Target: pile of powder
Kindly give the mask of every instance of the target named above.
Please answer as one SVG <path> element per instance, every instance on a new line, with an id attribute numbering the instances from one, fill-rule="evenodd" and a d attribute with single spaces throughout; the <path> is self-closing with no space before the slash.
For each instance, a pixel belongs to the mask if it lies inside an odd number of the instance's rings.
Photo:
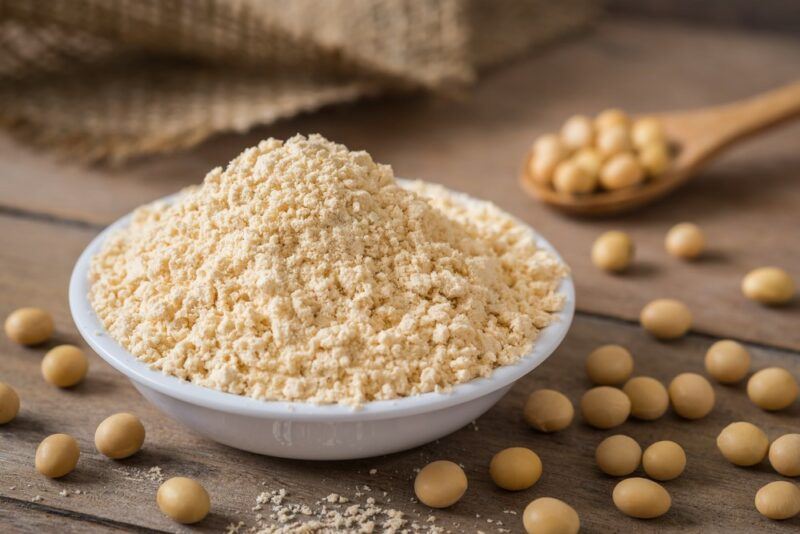
<path id="1" fill-rule="evenodd" d="M 440 390 L 490 374 L 495 367 L 512 363 L 529 350 L 538 333 L 564 304 L 557 288 L 567 268 L 548 252 L 538 249 L 529 230 L 489 203 L 467 203 L 440 187 L 418 183 L 405 187 L 395 180 L 390 166 L 376 164 L 366 152 L 353 152 L 318 135 L 281 140 L 269 139 L 243 152 L 224 169 L 212 169 L 201 186 L 186 191 L 174 204 L 156 203 L 137 209 L 129 226 L 108 239 L 90 267 L 90 302 L 109 333 L 134 355 L 161 371 L 203 386 L 255 398 L 357 405 L 373 400 L 390 399 Z"/>

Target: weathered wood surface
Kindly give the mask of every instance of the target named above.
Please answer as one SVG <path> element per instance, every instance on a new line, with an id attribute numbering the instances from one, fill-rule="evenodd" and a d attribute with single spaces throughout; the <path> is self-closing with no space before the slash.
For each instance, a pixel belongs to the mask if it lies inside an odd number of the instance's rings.
<path id="1" fill-rule="evenodd" d="M 481 530 L 495 533 L 498 520 L 513 531 L 520 531 L 519 518 L 503 510 L 521 511 L 526 503 L 537 496 L 553 495 L 575 504 L 588 532 L 647 530 L 656 527 L 668 531 L 792 531 L 799 522 L 773 523 L 761 518 L 752 507 L 753 493 L 763 484 L 779 477 L 766 466 L 745 470 L 730 466 L 716 451 L 713 440 L 723 425 L 742 419 L 758 422 L 772 438 L 796 429 L 800 404 L 783 413 L 765 414 L 749 403 L 742 387 L 715 387 L 719 401 L 711 417 L 699 422 L 686 422 L 670 414 L 656 423 L 629 422 L 617 430 L 601 432 L 577 422 L 566 431 L 549 437 L 528 430 L 519 416 L 526 393 L 542 386 L 561 388 L 575 403 L 589 385 L 581 369 L 586 353 L 598 344 L 614 342 L 629 346 L 636 358 L 636 372 L 666 381 L 681 371 L 702 371 L 702 357 L 712 338 L 695 335 L 671 345 L 655 342 L 639 328 L 617 320 L 579 315 L 564 345 L 546 364 L 523 380 L 494 409 L 471 426 L 435 443 L 407 452 L 364 461 L 316 463 L 265 458 L 220 446 L 194 435 L 163 416 L 141 398 L 127 380 L 92 353 L 89 379 L 74 390 L 62 390 L 48 386 L 39 375 L 39 363 L 45 348 L 20 348 L 3 339 L 0 343 L 0 379 L 14 385 L 23 399 L 20 418 L 0 428 L 0 506 L 19 528 L 31 528 L 26 510 L 36 510 L 31 522 L 57 521 L 50 509 L 68 510 L 70 522 L 90 516 L 93 528 L 131 528 L 135 526 L 172 531 L 181 530 L 159 514 L 153 499 L 158 483 L 147 479 L 142 472 L 157 465 L 165 476 L 186 475 L 200 479 L 212 493 L 215 512 L 197 528 L 204 531 L 222 531 L 229 523 L 253 524 L 255 500 L 260 491 L 285 488 L 293 502 L 309 504 L 333 491 L 355 499 L 356 486 L 370 485 L 361 500 L 371 496 L 424 521 L 430 511 L 411 501 L 414 469 L 435 458 L 456 458 L 465 465 L 471 487 L 464 500 L 450 510 L 435 512 L 437 523 L 455 532 Z M 2 278 L 0 315 L 22 304 L 44 305 L 56 315 L 58 330 L 56 342 L 81 343 L 69 319 L 64 292 L 74 258 L 94 234 L 93 230 L 0 216 Z M 690 462 L 684 477 L 666 484 L 674 499 L 674 509 L 660 521 L 646 523 L 625 518 L 611 507 L 610 493 L 616 480 L 597 472 L 593 459 L 594 446 L 605 436 L 618 432 L 630 433 L 644 445 L 669 437 L 685 446 Z M 546 471 L 541 481 L 530 490 L 514 494 L 496 489 L 488 478 L 487 465 L 493 453 L 512 444 L 532 447 L 542 457 Z M 136 412 L 145 422 L 148 434 L 145 450 L 130 459 L 116 462 L 104 458 L 92 448 L 95 426 L 109 414 L 123 410 Z M 77 437 L 83 453 L 77 470 L 63 479 L 52 482 L 33 471 L 33 455 L 38 442 L 47 434 L 64 431 Z M 800 358 L 788 351 L 752 347 L 756 368 L 781 364 L 800 376 Z"/>
<path id="2" fill-rule="evenodd" d="M 742 387 L 716 387 L 718 405 L 708 419 L 689 423 L 669 414 L 656 423 L 629 422 L 616 431 L 594 431 L 578 421 L 565 432 L 546 437 L 525 428 L 519 413 L 527 392 L 541 386 L 560 388 L 576 403 L 588 384 L 581 370 L 584 356 L 596 345 L 615 341 L 632 348 L 638 372 L 667 381 L 681 371 L 702 371 L 702 355 L 717 335 L 753 340 L 754 368 L 781 364 L 800 377 L 800 305 L 770 311 L 751 304 L 739 297 L 738 282 L 748 268 L 766 263 L 780 264 L 800 279 L 800 161 L 796 141 L 800 128 L 793 126 L 752 143 L 719 163 L 693 185 L 643 213 L 610 221 L 574 221 L 541 208 L 516 189 L 517 162 L 532 137 L 576 110 L 594 111 L 611 104 L 627 104 L 636 111 L 700 105 L 740 97 L 795 77 L 800 42 L 784 38 L 662 25 L 615 24 L 602 27 L 596 34 L 496 71 L 465 100 L 405 99 L 339 108 L 244 136 L 224 136 L 188 153 L 140 162 L 122 170 L 83 170 L 22 149 L 7 140 L 0 142 L 0 318 L 21 305 L 41 305 L 55 313 L 59 342 L 81 343 L 67 311 L 66 286 L 74 260 L 100 227 L 139 204 L 197 181 L 208 168 L 222 163 L 262 136 L 317 131 L 355 147 L 370 149 L 378 160 L 393 163 L 398 175 L 430 179 L 490 199 L 535 225 L 563 252 L 575 272 L 581 311 L 564 345 L 546 364 L 523 380 L 479 422 L 435 443 L 403 453 L 364 461 L 317 463 L 265 458 L 220 446 L 189 432 L 156 411 L 119 375 L 92 353 L 89 379 L 75 390 L 58 390 L 45 384 L 38 371 L 44 348 L 19 348 L 0 335 L 0 379 L 18 388 L 23 405 L 19 419 L 0 428 L 0 522 L 11 531 L 185 530 L 161 516 L 153 502 L 157 484 L 142 473 L 158 465 L 165 476 L 186 475 L 200 479 L 213 494 L 213 514 L 194 529 L 217 532 L 238 521 L 253 526 L 255 498 L 261 491 L 286 488 L 292 502 L 310 504 L 334 491 L 362 503 L 370 496 L 424 522 L 431 511 L 411 500 L 414 469 L 435 458 L 456 458 L 464 464 L 471 486 L 464 499 L 450 510 L 434 512 L 436 523 L 457 532 L 498 532 L 497 520 L 516 533 L 521 530 L 519 513 L 527 502 L 543 494 L 563 498 L 580 512 L 585 532 L 774 532 L 798 530 L 800 518 L 778 524 L 761 518 L 753 508 L 753 495 L 762 484 L 780 478 L 766 464 L 750 469 L 734 468 L 720 457 L 713 442 L 720 429 L 733 420 L 750 420 L 762 426 L 771 438 L 799 429 L 800 403 L 785 412 L 766 415 L 748 402 Z M 643 445 L 668 437 L 685 446 L 690 460 L 684 477 L 666 484 L 675 504 L 668 516 L 649 522 L 628 519 L 612 508 L 610 496 L 615 480 L 596 471 L 593 450 L 602 438 L 615 432 L 629 433 Z M 685 298 L 697 316 L 697 333 L 677 343 L 659 344 L 631 323 L 643 303 L 659 295 Z M 148 429 L 146 447 L 140 454 L 119 463 L 105 459 L 93 449 L 94 426 L 108 414 L 123 410 L 139 413 Z M 487 466 L 493 452 L 512 445 L 531 446 L 543 458 L 545 474 L 536 486 L 519 494 L 497 490 L 488 478 Z M 628 229 L 637 241 L 640 263 L 630 275 L 615 278 L 598 272 L 588 263 L 588 249 L 595 234 L 616 227 Z M 32 467 L 35 447 L 49 432 L 71 432 L 82 446 L 80 468 L 60 481 L 39 477 Z M 697 221 L 708 231 L 712 251 L 704 261 L 686 265 L 666 256 L 660 242 L 671 223 L 686 219 Z M 356 499 L 357 485 L 373 489 Z"/>
<path id="3" fill-rule="evenodd" d="M 619 15 L 677 19 L 699 23 L 720 25 L 774 31 L 785 31 L 796 35 L 800 28 L 800 5 L 794 0 L 759 0 L 755 3 L 751 0 L 708 0 L 701 2 L 693 0 L 608 0 L 605 4 L 612 15 Z"/>

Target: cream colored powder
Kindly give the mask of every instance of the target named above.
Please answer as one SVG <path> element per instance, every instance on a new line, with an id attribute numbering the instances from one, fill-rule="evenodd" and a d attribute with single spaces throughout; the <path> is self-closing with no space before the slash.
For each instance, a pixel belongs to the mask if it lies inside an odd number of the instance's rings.
<path id="1" fill-rule="evenodd" d="M 367 534 L 378 532 L 387 534 L 416 533 L 443 534 L 445 530 L 437 525 L 420 523 L 406 517 L 403 512 L 378 503 L 374 498 L 367 498 L 365 503 L 352 502 L 346 497 L 336 494 L 332 494 L 309 505 L 291 502 L 285 489 L 259 493 L 252 511 L 256 512 L 254 524 L 247 531 L 259 534 L 291 534 L 304 533 L 309 534 L 342 533 Z M 247 525 L 242 521 L 229 527 L 229 532 L 236 532 Z"/>
<path id="2" fill-rule="evenodd" d="M 465 204 L 440 187 L 416 183 L 407 190 L 397 184 L 389 166 L 375 164 L 366 152 L 352 152 L 317 135 L 282 141 L 271 139 L 241 153 L 224 171 L 219 167 L 208 174 L 201 187 L 189 190 L 173 205 L 159 203 L 138 208 L 129 227 L 110 238 L 92 262 L 90 301 L 110 334 L 136 356 L 156 368 L 199 385 L 256 398 L 353 404 L 441 390 L 491 373 L 494 368 L 514 362 L 529 349 L 539 331 L 563 305 L 563 296 L 555 291 L 567 268 L 537 246 L 528 230 L 489 203 Z"/>

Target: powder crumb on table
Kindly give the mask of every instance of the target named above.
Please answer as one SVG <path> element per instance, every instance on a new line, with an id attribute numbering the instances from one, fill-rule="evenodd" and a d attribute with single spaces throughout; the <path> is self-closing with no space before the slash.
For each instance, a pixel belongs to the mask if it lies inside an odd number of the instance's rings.
<path id="1" fill-rule="evenodd" d="M 262 534 L 286 534 L 300 532 L 348 532 L 361 533 L 384 532 L 389 533 L 418 532 L 434 534 L 445 533 L 444 529 L 435 525 L 421 525 L 407 520 L 401 511 L 379 505 L 371 498 L 365 503 L 350 503 L 349 499 L 338 494 L 331 494 L 317 501 L 313 508 L 307 505 L 289 502 L 287 492 L 283 489 L 264 492 L 257 496 L 254 512 L 268 505 L 271 512 L 267 517 L 264 513 L 256 513 L 255 518 L 255 525 L 248 530 Z"/>
<path id="2" fill-rule="evenodd" d="M 397 183 L 389 166 L 376 164 L 366 152 L 353 152 L 318 135 L 296 136 L 285 142 L 271 139 L 245 151 L 224 170 L 216 168 L 207 175 L 202 186 L 186 191 L 174 204 L 156 203 L 137 209 L 129 226 L 109 238 L 90 266 L 90 302 L 111 336 L 152 367 L 202 386 L 255 398 L 360 405 L 366 402 L 438 391 L 490 374 L 496 367 L 513 363 L 529 350 L 539 333 L 563 306 L 564 296 L 556 291 L 568 269 L 551 254 L 538 248 L 529 229 L 488 202 L 466 202 L 440 187 L 417 183 L 406 188 Z"/>
<path id="3" fill-rule="evenodd" d="M 148 469 L 143 475 L 149 480 L 160 483 L 164 481 L 165 478 L 162 472 L 161 467 L 155 466 Z"/>
<path id="4" fill-rule="evenodd" d="M 159 484 L 165 481 L 165 477 L 160 466 L 154 466 L 149 468 L 131 467 L 120 467 L 113 469 L 127 479 L 135 481 L 149 481 L 159 483 Z"/>

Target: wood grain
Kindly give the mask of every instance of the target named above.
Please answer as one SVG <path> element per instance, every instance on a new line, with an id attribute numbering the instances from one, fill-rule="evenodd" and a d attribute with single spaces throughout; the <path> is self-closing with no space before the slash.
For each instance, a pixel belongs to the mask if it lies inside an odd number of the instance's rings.
<path id="1" fill-rule="evenodd" d="M 84 169 L 0 139 L 0 207 L 103 226 L 136 206 L 199 181 L 209 168 L 224 164 L 244 147 L 270 135 L 283 138 L 299 133 L 320 132 L 353 148 L 368 149 L 378 161 L 391 163 L 398 175 L 435 181 L 493 201 L 532 224 L 557 246 L 574 270 L 579 296 L 578 305 L 581 310 L 635 321 L 642 306 L 651 299 L 668 296 L 685 300 L 694 312 L 697 331 L 798 350 L 800 346 L 800 300 L 783 309 L 767 309 L 746 301 L 739 292 L 740 280 L 749 269 L 764 265 L 780 265 L 800 281 L 800 153 L 796 150 L 800 126 L 790 126 L 738 148 L 670 198 L 634 214 L 598 222 L 571 219 L 541 206 L 522 193 L 516 181 L 521 160 L 535 134 L 556 128 L 565 117 L 576 112 L 592 112 L 617 104 L 634 112 L 702 107 L 741 98 L 796 79 L 800 41 L 778 36 L 663 24 L 607 23 L 593 35 L 498 69 L 462 100 L 407 97 L 339 107 L 243 135 L 223 135 L 189 152 L 134 163 L 120 170 Z M 597 271 L 589 262 L 589 249 L 595 236 L 612 227 L 630 231 L 639 250 L 636 267 L 627 276 L 615 277 Z M 708 236 L 710 252 L 701 262 L 686 264 L 668 257 L 662 248 L 663 237 L 670 226 L 685 219 L 701 224 Z"/>
<path id="2" fill-rule="evenodd" d="M 705 24 L 715 24 L 773 31 L 785 31 L 796 35 L 800 28 L 800 4 L 792 0 L 707 0 L 700 2 L 693 0 L 608 0 L 604 3 L 611 15 L 633 15 L 654 18 L 671 18 Z"/>
<path id="3" fill-rule="evenodd" d="M 472 425 L 427 446 L 384 457 L 352 462 L 304 462 L 262 457 L 221 446 L 192 434 L 150 407 L 122 376 L 92 354 L 88 380 L 74 389 L 60 390 L 43 383 L 38 366 L 46 347 L 22 348 L 0 339 L 0 379 L 13 385 L 22 397 L 22 411 L 14 422 L 0 427 L 0 510 L 19 531 L 60 528 L 78 530 L 139 528 L 173 532 L 190 531 L 169 521 L 158 512 L 154 500 L 158 483 L 142 475 L 145 470 L 158 465 L 166 476 L 185 475 L 199 479 L 213 495 L 212 515 L 191 530 L 217 532 L 241 521 L 252 527 L 256 495 L 265 490 L 287 489 L 290 501 L 310 506 L 333 491 L 363 503 L 368 497 L 404 512 L 408 518 L 422 522 L 433 512 L 412 500 L 415 469 L 434 459 L 449 458 L 463 463 L 471 486 L 464 499 L 451 509 L 434 512 L 436 523 L 453 532 L 499 532 L 498 521 L 513 532 L 522 532 L 519 513 L 530 500 L 545 495 L 565 499 L 580 512 L 585 532 L 793 532 L 800 526 L 800 518 L 777 524 L 760 517 L 751 505 L 757 488 L 779 477 L 764 464 L 752 469 L 736 468 L 722 459 L 713 443 L 719 430 L 736 419 L 757 422 L 772 438 L 797 429 L 800 402 L 785 412 L 768 414 L 749 403 L 742 387 L 715 387 L 719 403 L 709 418 L 691 423 L 670 414 L 651 424 L 631 421 L 612 431 L 596 431 L 577 421 L 566 431 L 548 437 L 530 430 L 521 420 L 521 407 L 527 394 L 537 387 L 561 388 L 576 404 L 589 385 L 581 369 L 586 353 L 599 344 L 613 342 L 628 346 L 636 357 L 636 372 L 666 381 L 681 371 L 702 371 L 702 357 L 712 338 L 694 335 L 672 344 L 657 343 L 637 327 L 621 321 L 580 314 L 561 349 L 541 367 L 518 383 L 499 404 Z M 68 318 L 65 287 L 75 257 L 95 232 L 55 223 L 0 216 L 0 295 L 0 316 L 17 306 L 28 303 L 46 306 L 57 318 L 57 343 L 68 342 L 82 344 Z M 610 495 L 616 480 L 603 475 L 594 467 L 593 450 L 605 436 L 619 432 L 630 434 L 643 445 L 668 437 L 684 445 L 690 461 L 683 477 L 665 484 L 674 499 L 673 509 L 660 520 L 646 522 L 627 518 L 612 508 Z M 147 428 L 146 446 L 138 455 L 123 461 L 109 461 L 92 448 L 95 426 L 109 414 L 124 410 L 139 414 Z M 544 476 L 533 488 L 516 494 L 496 489 L 488 477 L 487 465 L 493 453 L 514 444 L 533 448 L 544 461 Z M 68 432 L 77 438 L 83 451 L 77 470 L 60 480 L 48 480 L 33 471 L 34 450 L 42 438 L 53 432 Z M 781 364 L 800 377 L 800 360 L 790 351 L 751 347 L 755 368 Z"/>
<path id="4" fill-rule="evenodd" d="M 6 532 L 14 531 L 18 526 L 20 531 L 51 532 L 56 524 L 59 533 L 67 534 L 109 532 L 107 533 L 132 532 L 153 532 L 148 529 L 144 529 L 135 525 L 121 524 L 82 514 L 67 511 L 42 504 L 23 501 L 2 497 L 0 501 L 0 522 Z"/>

